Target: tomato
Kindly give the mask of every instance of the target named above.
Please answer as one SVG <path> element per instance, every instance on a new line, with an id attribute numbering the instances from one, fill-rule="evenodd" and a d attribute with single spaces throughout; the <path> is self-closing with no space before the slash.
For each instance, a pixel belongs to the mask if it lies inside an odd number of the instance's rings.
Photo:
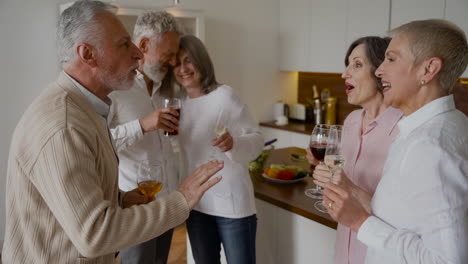
<path id="1" fill-rule="evenodd" d="M 275 168 L 269 168 L 268 173 L 266 173 L 267 176 L 271 178 L 277 179 L 279 174 L 280 170 Z"/>
<path id="2" fill-rule="evenodd" d="M 285 169 L 278 172 L 277 179 L 286 180 L 291 180 L 295 177 L 296 173 L 297 172 L 291 169 Z"/>

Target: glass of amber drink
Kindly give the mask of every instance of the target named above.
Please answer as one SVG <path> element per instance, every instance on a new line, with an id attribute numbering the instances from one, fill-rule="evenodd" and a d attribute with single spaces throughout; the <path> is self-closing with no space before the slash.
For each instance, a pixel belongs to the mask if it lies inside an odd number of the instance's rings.
<path id="1" fill-rule="evenodd" d="M 160 164 L 148 164 L 146 161 L 140 164 L 139 172 L 137 176 L 137 182 L 139 190 L 148 198 L 153 198 L 156 194 L 160 192 L 163 187 L 162 176 L 162 170 Z"/>

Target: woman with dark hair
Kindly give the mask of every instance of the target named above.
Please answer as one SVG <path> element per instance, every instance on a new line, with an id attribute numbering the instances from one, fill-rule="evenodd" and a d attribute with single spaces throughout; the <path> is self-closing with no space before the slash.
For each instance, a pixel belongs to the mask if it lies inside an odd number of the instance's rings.
<path id="1" fill-rule="evenodd" d="M 350 104 L 362 106 L 362 108 L 349 114 L 344 123 L 342 137 L 342 147 L 346 162 L 345 169 L 335 173 L 331 180 L 331 174 L 325 165 L 319 165 L 309 150 L 307 157 L 311 163 L 317 165 L 314 172 L 314 178 L 319 181 L 324 182 L 332 181 L 351 192 L 370 211 L 370 201 L 380 179 L 387 154 L 390 145 L 399 131 L 396 125 L 403 115 L 400 110 L 390 107 L 384 98 L 385 91 L 380 80 L 375 76 L 374 72 L 383 61 L 385 57 L 385 51 L 391 39 L 370 36 L 358 39 L 351 44 L 346 54 L 345 61 L 346 67 L 341 77 L 345 80 L 347 97 Z M 342 225 L 338 225 L 337 236 L 335 250 L 335 263 L 363 263 L 366 255 L 366 246 L 359 242 L 355 232 Z"/>
<path id="2" fill-rule="evenodd" d="M 250 115 L 246 105 L 241 102 L 231 87 L 218 83 L 215 77 L 214 68 L 208 53 L 202 42 L 196 37 L 188 35 L 181 38 L 177 64 L 173 71 L 177 83 L 182 87 L 186 94 L 182 100 L 182 111 L 179 126 L 179 142 L 181 150 L 181 158 L 183 166 L 182 177 L 202 163 L 210 159 L 224 160 L 224 169 L 218 173 L 224 177 L 218 184 L 206 193 L 198 205 L 190 214 L 187 224 L 187 228 L 193 255 L 196 263 L 220 263 L 220 251 L 222 243 L 228 263 L 241 264 L 255 263 L 255 244 L 257 221 L 253 188 L 247 167 L 248 162 L 254 159 L 263 150 L 263 138 L 256 122 Z"/>

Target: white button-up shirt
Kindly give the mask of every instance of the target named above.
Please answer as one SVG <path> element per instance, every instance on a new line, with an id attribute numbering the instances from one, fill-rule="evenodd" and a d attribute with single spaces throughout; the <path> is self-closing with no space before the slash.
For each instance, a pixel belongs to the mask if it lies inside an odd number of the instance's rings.
<path id="1" fill-rule="evenodd" d="M 453 96 L 447 96 L 432 101 L 399 122 L 400 133 L 392 145 L 384 168 L 383 175 L 372 201 L 372 211 L 374 215 L 368 218 L 359 229 L 358 239 L 368 246 L 366 263 L 425 263 L 455 263 L 464 264 L 468 263 L 468 118 L 454 107 Z"/>
<path id="2" fill-rule="evenodd" d="M 149 114 L 154 111 L 163 107 L 161 98 L 159 94 L 160 83 L 154 83 L 152 94 L 150 97 L 142 74 L 138 72 L 133 87 L 128 90 L 113 91 L 109 96 L 112 99 L 112 103 L 108 119 L 110 129 L 119 158 L 119 186 L 121 190 L 128 191 L 137 187 L 137 175 L 143 173 L 152 172 L 151 167 L 158 164 L 161 168 L 163 176 L 163 187 L 158 197 L 163 196 L 177 189 L 178 183 L 178 174 L 177 169 L 178 159 L 172 148 L 170 138 L 164 135 L 164 131 L 160 129 L 143 134 L 139 121 L 139 119 Z"/>
<path id="3" fill-rule="evenodd" d="M 110 106 L 88 90 L 72 77 L 65 72 L 63 72 L 72 82 L 82 93 L 87 99 L 97 113 L 102 117 L 103 117 L 103 123 L 105 127 L 107 127 L 106 120 L 108 116 L 110 110 Z"/>

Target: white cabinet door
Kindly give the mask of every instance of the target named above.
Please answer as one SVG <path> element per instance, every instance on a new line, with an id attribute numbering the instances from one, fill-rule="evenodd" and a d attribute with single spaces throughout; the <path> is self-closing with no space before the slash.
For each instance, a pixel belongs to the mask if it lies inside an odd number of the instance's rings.
<path id="1" fill-rule="evenodd" d="M 468 0 L 446 0 L 445 16 L 445 20 L 446 19 L 458 25 L 463 31 L 464 29 L 465 34 L 468 34 Z M 461 77 L 468 78 L 468 68 Z"/>
<path id="2" fill-rule="evenodd" d="M 280 60 L 280 70 L 289 71 L 304 71 L 308 66 L 309 38 L 309 33 L 307 29 L 310 23 L 309 14 L 310 2 L 307 0 L 280 0 L 280 32 L 279 36 Z"/>
<path id="3" fill-rule="evenodd" d="M 277 210 L 275 206 L 269 203 L 259 199 L 255 199 L 257 212 L 257 224 L 256 247 L 256 259 L 258 264 L 274 264 L 278 263 L 277 258 L 276 252 L 278 252 L 277 244 L 278 238 L 279 240 L 277 229 L 278 223 Z"/>
<path id="4" fill-rule="evenodd" d="M 390 0 L 349 0 L 349 5 L 347 15 L 348 19 L 347 24 L 347 39 L 346 48 L 358 38 L 368 36 L 386 36 L 389 29 L 390 5 Z M 343 67 L 344 69 L 344 62 Z"/>
<path id="5" fill-rule="evenodd" d="M 300 148 L 304 149 L 308 147 L 309 146 L 310 136 L 305 134 L 292 132 L 290 133 L 291 141 L 291 146 Z"/>
<path id="6" fill-rule="evenodd" d="M 347 0 L 280 0 L 280 70 L 289 71 L 330 72 L 341 72 L 346 36 L 345 32 L 346 14 L 346 4 Z"/>
<path id="7" fill-rule="evenodd" d="M 433 18 L 437 18 L 441 19 L 445 17 L 444 16 L 445 0 L 392 0 L 391 15 L 391 29 L 399 26 L 402 24 L 415 20 L 419 20 Z M 459 0 L 462 1 L 467 1 L 465 0 Z"/>
<path id="8" fill-rule="evenodd" d="M 294 264 L 313 263 L 330 264 L 334 263 L 334 258 L 336 235 L 336 230 L 328 227 L 309 219 L 286 210 L 277 207 L 277 228 L 276 226 L 278 240 L 277 251 L 277 263 L 289 263 Z M 311 203 L 316 201 L 311 198 Z"/>
<path id="9" fill-rule="evenodd" d="M 334 257 L 334 246 L 336 238 L 336 230 L 328 227 L 306 218 L 256 198 L 257 214 L 258 221 L 257 230 L 257 263 L 262 264 L 281 264 L 285 263 L 292 264 L 313 263 L 332 264 Z"/>
<path id="10" fill-rule="evenodd" d="M 265 141 L 268 141 L 275 138 L 279 140 L 274 143 L 275 148 L 285 148 L 290 147 L 307 148 L 309 141 L 309 135 L 304 134 L 300 133 L 291 132 L 279 129 L 270 128 L 264 127 L 260 127 L 263 134 Z"/>
<path id="11" fill-rule="evenodd" d="M 290 137 L 291 132 L 288 132 L 283 130 L 271 128 L 264 127 L 260 127 L 263 134 L 265 141 L 268 141 L 276 138 L 277 140 L 274 144 L 275 148 L 283 148 L 290 147 L 292 146 L 291 135 Z"/>
<path id="12" fill-rule="evenodd" d="M 342 72 L 343 68 L 343 60 L 346 49 L 346 0 L 311 0 L 311 6 L 309 11 L 310 19 L 310 23 L 308 28 L 310 36 L 309 57 L 309 67 L 305 70 L 312 72 Z"/>
<path id="13" fill-rule="evenodd" d="M 384 36 L 389 27 L 389 18 L 390 0 L 280 0 L 280 70 L 289 71 L 328 72 L 341 73 L 344 68 L 344 56 L 350 43 L 359 37 L 371 35 Z"/>

